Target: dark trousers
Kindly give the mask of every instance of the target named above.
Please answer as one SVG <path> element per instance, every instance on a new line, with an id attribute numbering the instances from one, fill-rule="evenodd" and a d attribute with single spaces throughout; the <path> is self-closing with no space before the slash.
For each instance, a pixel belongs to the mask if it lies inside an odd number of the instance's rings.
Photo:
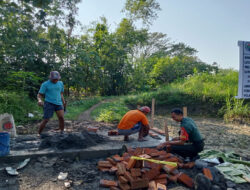
<path id="1" fill-rule="evenodd" d="M 170 153 L 174 153 L 179 155 L 183 157 L 192 157 L 190 158 L 197 156 L 199 152 L 201 152 L 202 151 L 204 147 L 204 143 L 203 140 L 201 141 L 191 143 L 193 144 L 181 145 L 173 145 L 171 146 Z"/>

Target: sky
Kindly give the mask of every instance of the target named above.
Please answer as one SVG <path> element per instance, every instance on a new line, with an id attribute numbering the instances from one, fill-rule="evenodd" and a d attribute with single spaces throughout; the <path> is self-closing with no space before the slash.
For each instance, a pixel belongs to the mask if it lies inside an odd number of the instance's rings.
<path id="1" fill-rule="evenodd" d="M 153 23 L 149 30 L 152 32 L 160 32 L 166 34 L 173 41 L 178 42 L 182 42 L 194 48 L 198 51 L 197 56 L 204 62 L 211 64 L 216 61 L 221 68 L 231 68 L 239 71 L 239 53 L 238 40 L 246 41 L 250 41 L 250 0 L 157 0 L 160 4 L 162 10 L 158 14 L 158 18 Z M 126 0 L 82 0 L 79 6 L 78 20 L 84 25 L 88 25 L 92 22 L 100 19 L 101 16 L 105 16 L 111 29 L 115 29 L 125 14 L 121 12 L 125 4 Z"/>

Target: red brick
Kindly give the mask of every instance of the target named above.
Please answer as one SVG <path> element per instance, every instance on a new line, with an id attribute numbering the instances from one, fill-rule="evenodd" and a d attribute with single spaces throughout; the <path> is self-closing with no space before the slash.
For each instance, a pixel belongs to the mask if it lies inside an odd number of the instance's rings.
<path id="1" fill-rule="evenodd" d="M 149 184 L 149 180 L 147 179 L 140 179 L 136 180 L 133 180 L 131 183 L 131 188 L 132 190 L 135 189 L 147 188 Z"/>
<path id="2" fill-rule="evenodd" d="M 105 159 L 108 161 L 114 166 L 118 163 L 111 158 L 109 157 Z"/>
<path id="3" fill-rule="evenodd" d="M 179 159 L 176 157 L 171 157 L 169 158 L 168 158 L 164 161 L 173 162 L 177 162 L 175 163 L 179 162 Z"/>
<path id="4" fill-rule="evenodd" d="M 119 180 L 120 183 L 128 183 L 128 180 L 123 176 L 119 176 L 118 180 Z"/>
<path id="5" fill-rule="evenodd" d="M 157 169 L 159 168 L 154 168 L 146 172 L 143 176 L 144 180 L 146 178 L 150 181 L 160 174 L 160 170 Z"/>
<path id="6" fill-rule="evenodd" d="M 144 154 L 148 154 L 149 155 L 156 150 L 152 148 L 144 148 L 143 151 Z"/>
<path id="7" fill-rule="evenodd" d="M 131 173 L 127 171 L 124 173 L 124 177 L 131 183 L 134 179 L 131 174 Z"/>
<path id="8" fill-rule="evenodd" d="M 162 165 L 160 164 L 155 163 L 147 161 L 143 161 L 143 167 L 150 168 L 156 168 L 161 169 L 162 167 Z"/>
<path id="9" fill-rule="evenodd" d="M 157 187 L 155 181 L 150 181 L 149 184 L 148 190 L 157 190 Z"/>
<path id="10" fill-rule="evenodd" d="M 159 137 L 156 133 L 150 132 L 149 131 L 149 136 L 153 137 L 151 138 Z"/>
<path id="11" fill-rule="evenodd" d="M 155 182 L 158 183 L 166 185 L 167 183 L 167 179 L 156 179 Z"/>
<path id="12" fill-rule="evenodd" d="M 179 175 L 177 180 L 180 182 L 184 184 L 190 188 L 192 188 L 194 185 L 193 179 L 189 177 L 189 176 L 184 173 L 182 173 Z"/>
<path id="13" fill-rule="evenodd" d="M 114 136 L 118 135 L 118 131 L 116 130 L 111 130 L 109 131 L 108 132 L 108 136 Z"/>
<path id="14" fill-rule="evenodd" d="M 157 176 L 156 175 L 155 179 L 166 179 L 167 178 L 167 174 L 161 174 Z"/>
<path id="15" fill-rule="evenodd" d="M 130 156 L 134 155 L 135 150 L 133 148 L 129 147 L 127 147 L 127 152 Z"/>
<path id="16" fill-rule="evenodd" d="M 130 172 L 131 170 L 131 174 L 134 178 L 135 177 L 141 176 L 141 169 L 139 168 L 131 168 Z"/>
<path id="17" fill-rule="evenodd" d="M 117 162 L 120 162 L 124 160 L 123 157 L 118 156 L 120 155 L 115 155 L 111 157 L 113 158 L 113 160 Z"/>
<path id="18" fill-rule="evenodd" d="M 194 167 L 195 166 L 195 162 L 187 162 L 189 163 L 185 163 L 183 166 L 183 168 L 190 169 Z"/>
<path id="19" fill-rule="evenodd" d="M 167 178 L 169 181 L 176 183 L 178 178 L 179 174 L 175 175 L 168 175 Z"/>
<path id="20" fill-rule="evenodd" d="M 112 166 L 112 164 L 108 161 L 99 161 L 98 163 L 98 167 L 102 167 L 111 168 Z"/>
<path id="21" fill-rule="evenodd" d="M 203 168 L 203 173 L 206 177 L 212 181 L 213 179 L 212 173 L 211 172 L 209 168 Z"/>
<path id="22" fill-rule="evenodd" d="M 177 169 L 177 166 L 165 165 L 163 166 L 163 170 L 169 174 L 170 174 L 175 170 Z"/>
<path id="23" fill-rule="evenodd" d="M 136 163 L 136 160 L 131 158 L 130 159 L 128 163 L 127 168 L 128 169 L 130 169 L 134 167 Z"/>
<path id="24" fill-rule="evenodd" d="M 126 173 L 126 168 L 124 163 L 118 163 L 117 166 L 117 174 L 120 175 L 124 175 L 125 171 Z"/>
<path id="25" fill-rule="evenodd" d="M 134 155 L 137 156 L 142 154 L 143 152 L 143 148 L 137 147 L 134 152 Z"/>
<path id="26" fill-rule="evenodd" d="M 129 162 L 130 156 L 126 151 L 125 154 L 124 152 L 122 156 L 124 161 Z"/>
<path id="27" fill-rule="evenodd" d="M 109 180 L 105 180 L 104 179 L 100 180 L 100 186 L 105 187 L 118 186 L 117 182 Z"/>
<path id="28" fill-rule="evenodd" d="M 98 129 L 97 127 L 87 127 L 87 131 L 96 133 Z"/>
<path id="29" fill-rule="evenodd" d="M 112 166 L 109 170 L 110 173 L 113 174 L 116 172 L 118 171 L 116 170 L 118 170 L 116 166 Z"/>
<path id="30" fill-rule="evenodd" d="M 118 182 L 119 187 L 123 190 L 130 190 L 131 189 L 129 184 L 125 183 L 122 183 Z"/>
<path id="31" fill-rule="evenodd" d="M 110 168 L 104 167 L 99 167 L 98 165 L 98 169 L 103 172 L 106 172 L 110 170 Z"/>
<path id="32" fill-rule="evenodd" d="M 166 186 L 160 183 L 157 183 L 157 190 L 167 190 Z"/>

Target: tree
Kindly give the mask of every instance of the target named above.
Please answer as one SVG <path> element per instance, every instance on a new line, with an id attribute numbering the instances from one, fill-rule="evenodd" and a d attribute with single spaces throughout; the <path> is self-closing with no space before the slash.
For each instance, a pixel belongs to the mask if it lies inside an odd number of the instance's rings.
<path id="1" fill-rule="evenodd" d="M 143 23 L 147 25 L 151 25 L 153 21 L 154 20 L 158 17 L 157 12 L 157 11 L 161 10 L 160 5 L 156 0 L 127 0 L 124 7 L 123 11 L 126 12 L 130 19 L 134 20 L 132 21 L 142 20 Z"/>

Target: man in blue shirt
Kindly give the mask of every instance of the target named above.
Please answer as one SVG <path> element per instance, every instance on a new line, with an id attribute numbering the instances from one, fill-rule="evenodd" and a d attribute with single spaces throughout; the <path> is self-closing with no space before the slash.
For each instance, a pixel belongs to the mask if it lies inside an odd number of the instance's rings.
<path id="1" fill-rule="evenodd" d="M 40 135 L 43 130 L 51 117 L 52 117 L 54 112 L 56 112 L 59 122 L 59 128 L 63 133 L 64 129 L 64 108 L 66 105 L 63 95 L 64 89 L 63 82 L 58 80 L 62 79 L 61 78 L 59 72 L 55 71 L 51 71 L 53 72 L 50 72 L 49 80 L 43 83 L 42 84 L 40 88 L 39 92 L 37 96 L 39 106 L 43 106 L 44 114 L 43 119 L 40 125 L 38 133 Z M 43 102 L 42 100 L 44 97 L 45 101 Z"/>

